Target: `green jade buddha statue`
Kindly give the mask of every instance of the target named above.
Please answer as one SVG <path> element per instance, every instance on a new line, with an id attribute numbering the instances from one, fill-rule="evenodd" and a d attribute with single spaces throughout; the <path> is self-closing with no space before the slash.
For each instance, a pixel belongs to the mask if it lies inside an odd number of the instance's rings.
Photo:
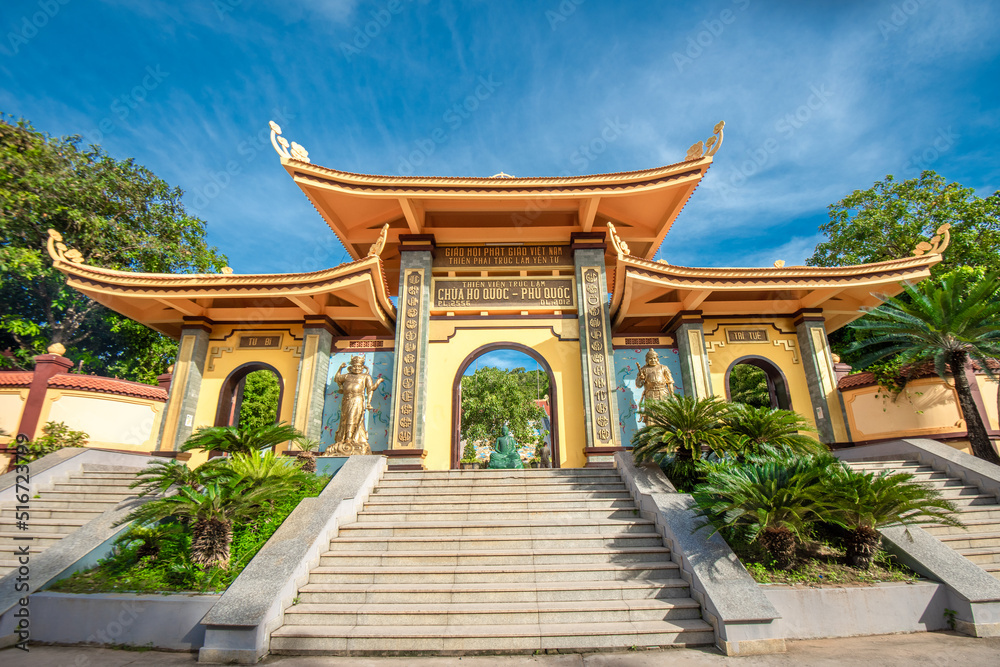
<path id="1" fill-rule="evenodd" d="M 517 443 L 514 437 L 509 433 L 509 427 L 505 425 L 503 428 L 503 434 L 497 438 L 494 444 L 493 451 L 490 457 L 488 469 L 522 469 L 524 467 L 517 449 Z"/>

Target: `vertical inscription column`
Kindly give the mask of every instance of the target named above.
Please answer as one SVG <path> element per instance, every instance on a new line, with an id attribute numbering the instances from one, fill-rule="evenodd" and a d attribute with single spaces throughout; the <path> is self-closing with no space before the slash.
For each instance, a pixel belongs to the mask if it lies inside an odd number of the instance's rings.
<path id="1" fill-rule="evenodd" d="M 428 384 L 427 353 L 429 320 L 431 271 L 434 249 L 433 235 L 400 235 L 400 274 L 395 345 L 393 406 L 391 421 L 393 426 L 389 449 L 384 452 L 389 458 L 390 470 L 423 469 L 425 424 Z"/>
<path id="2" fill-rule="evenodd" d="M 332 344 L 333 334 L 343 335 L 344 332 L 325 316 L 307 316 L 303 334 L 303 350 L 299 365 L 292 421 L 294 427 L 311 439 L 319 440 L 322 434 L 322 417 Z"/>
<path id="3" fill-rule="evenodd" d="M 698 311 L 682 311 L 668 326 L 666 331 L 675 338 L 678 347 L 684 391 L 699 399 L 709 398 L 714 394 L 705 346 L 702 313 Z"/>
<path id="4" fill-rule="evenodd" d="M 210 323 L 202 318 L 186 318 L 182 330 L 169 396 L 161 423 L 160 440 L 157 449 L 167 451 L 178 451 L 191 434 L 194 426 L 194 415 L 197 408 L 208 350 L 211 328 Z"/>
<path id="5" fill-rule="evenodd" d="M 611 337 L 604 257 L 606 245 L 603 233 L 575 233 L 572 238 L 577 285 L 584 414 L 585 423 L 587 467 L 611 467 L 613 463 L 613 452 L 620 449 L 617 407 L 615 397 L 616 387 L 611 348 Z"/>
<path id="6" fill-rule="evenodd" d="M 815 420 L 820 441 L 827 444 L 837 442 L 836 425 L 841 427 L 843 439 L 846 439 L 846 430 L 843 426 L 843 415 L 834 411 L 839 405 L 834 370 L 825 327 L 825 319 L 821 310 L 802 310 L 797 313 L 794 322 Z"/>

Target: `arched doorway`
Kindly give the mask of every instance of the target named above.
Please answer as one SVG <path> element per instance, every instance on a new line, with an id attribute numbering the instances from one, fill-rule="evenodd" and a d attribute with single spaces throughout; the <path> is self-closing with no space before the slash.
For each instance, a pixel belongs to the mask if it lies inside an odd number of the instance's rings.
<path id="1" fill-rule="evenodd" d="M 505 343 L 494 343 L 482 346 L 474 350 L 464 359 L 455 376 L 453 387 L 452 412 L 453 422 L 450 460 L 452 469 L 458 468 L 461 456 L 461 425 L 462 379 L 468 369 L 477 359 L 490 352 L 501 350 L 511 350 L 523 353 L 537 362 L 539 367 L 548 376 L 548 383 L 550 431 L 549 436 L 551 465 L 554 469 L 559 467 L 559 437 L 557 385 L 551 368 L 544 357 L 530 347 L 516 343 L 509 342 Z"/>
<path id="2" fill-rule="evenodd" d="M 279 372 L 271 365 L 261 362 L 250 362 L 242 365 L 233 370 L 227 377 L 224 382 L 220 393 L 214 426 L 239 426 L 248 379 L 263 392 L 270 394 L 274 392 L 272 383 L 276 382 L 277 388 L 277 401 L 268 398 L 267 403 L 274 403 L 274 415 L 272 423 L 278 423 L 281 409 L 283 394 L 283 380 Z M 259 376 L 260 382 L 254 382 L 255 378 L 250 375 Z M 267 421 L 267 417 L 256 417 Z M 272 378 L 269 382 L 268 375 Z"/>
<path id="3" fill-rule="evenodd" d="M 726 397 L 731 402 L 739 402 L 758 407 L 769 407 L 791 410 L 791 402 L 786 378 L 779 368 L 767 359 L 754 356 L 747 356 L 736 359 L 728 368 L 725 377 Z"/>

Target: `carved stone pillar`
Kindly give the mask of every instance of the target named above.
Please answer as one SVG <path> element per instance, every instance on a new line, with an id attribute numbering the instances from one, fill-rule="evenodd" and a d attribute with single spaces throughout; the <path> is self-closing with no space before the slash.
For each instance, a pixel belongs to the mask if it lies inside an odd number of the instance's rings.
<path id="1" fill-rule="evenodd" d="M 824 323 L 825 321 L 821 310 L 802 310 L 797 313 L 794 321 L 813 411 L 812 415 L 816 424 L 819 440 L 824 443 L 837 442 L 832 411 L 840 408 L 833 364 Z"/>
<path id="2" fill-rule="evenodd" d="M 401 470 L 422 469 L 425 456 L 424 445 L 428 382 L 427 355 L 430 302 L 431 273 L 435 238 L 431 235 L 400 235 L 400 278 L 397 309 L 391 424 L 392 432 L 388 450 L 383 453 L 389 458 L 390 469 Z"/>
<path id="3" fill-rule="evenodd" d="M 177 452 L 190 436 L 194 427 L 194 418 L 198 403 L 208 350 L 211 328 L 210 323 L 202 318 L 185 318 L 178 347 L 178 352 L 171 381 L 169 394 L 161 424 L 161 431 L 157 450 Z"/>
<path id="4" fill-rule="evenodd" d="M 587 467 L 613 467 L 613 453 L 620 449 L 615 377 L 612 355 L 605 260 L 605 233 L 574 233 L 572 239 L 576 277 L 586 444 Z"/>
<path id="5" fill-rule="evenodd" d="M 302 354 L 299 364 L 292 420 L 292 425 L 310 439 L 319 440 L 322 433 L 322 420 L 332 344 L 333 333 L 341 333 L 331 319 L 324 316 L 307 316 L 304 328 Z"/>
<path id="6" fill-rule="evenodd" d="M 668 331 L 675 338 L 678 349 L 684 392 L 700 399 L 707 398 L 714 395 L 708 363 L 708 357 L 705 348 L 702 313 L 698 311 L 682 311 L 669 326 Z"/>

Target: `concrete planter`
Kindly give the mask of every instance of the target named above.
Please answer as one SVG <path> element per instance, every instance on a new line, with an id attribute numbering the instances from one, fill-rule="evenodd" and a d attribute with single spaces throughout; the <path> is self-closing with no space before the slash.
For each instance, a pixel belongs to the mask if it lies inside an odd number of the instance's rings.
<path id="1" fill-rule="evenodd" d="M 145 595 L 125 594 L 68 594 L 47 591 L 33 594 L 30 599 L 31 640 L 46 643 L 75 644 L 114 644 L 190 651 L 199 649 L 204 644 L 205 628 L 199 622 L 220 598 L 221 594 L 206 595 L 198 594 Z"/>
<path id="2" fill-rule="evenodd" d="M 937 582 L 921 581 L 916 583 L 887 583 L 863 587 L 798 587 L 782 585 L 761 585 L 761 590 L 781 615 L 774 622 L 779 633 L 787 639 L 810 639 L 921 632 L 948 629 L 944 611 L 948 606 L 948 591 L 945 585 Z"/>

